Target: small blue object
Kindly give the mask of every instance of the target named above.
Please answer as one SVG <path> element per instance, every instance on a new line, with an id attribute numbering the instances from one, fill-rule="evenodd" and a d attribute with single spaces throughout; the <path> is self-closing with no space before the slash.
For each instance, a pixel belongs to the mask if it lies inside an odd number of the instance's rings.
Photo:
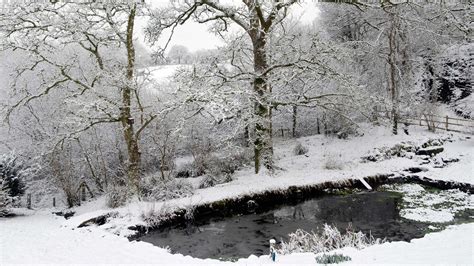
<path id="1" fill-rule="evenodd" d="M 276 253 L 274 252 L 272 252 L 271 255 L 272 261 L 275 262 L 276 257 Z"/>

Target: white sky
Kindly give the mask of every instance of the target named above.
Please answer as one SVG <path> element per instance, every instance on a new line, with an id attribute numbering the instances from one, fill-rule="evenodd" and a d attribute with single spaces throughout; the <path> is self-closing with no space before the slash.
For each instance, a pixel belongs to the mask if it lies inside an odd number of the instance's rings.
<path id="1" fill-rule="evenodd" d="M 209 24 L 200 24 L 192 21 L 188 21 L 183 25 L 176 28 L 174 35 L 168 47 L 169 48 L 175 45 L 182 45 L 187 47 L 190 51 L 194 51 L 202 49 L 211 49 L 223 44 L 220 38 L 212 33 L 208 32 L 208 28 Z M 320 13 L 313 0 L 306 0 L 299 4 L 295 5 L 292 9 L 291 13 L 294 18 L 298 18 L 303 24 L 310 24 L 316 17 Z M 166 0 L 149 0 L 152 1 L 152 6 L 156 7 L 164 5 L 170 2 Z M 144 26 L 144 23 L 139 23 L 139 26 Z M 225 1 L 236 1 L 234 0 L 222 0 Z M 160 42 L 163 46 L 164 41 Z M 166 38 L 162 38 L 163 41 Z"/>

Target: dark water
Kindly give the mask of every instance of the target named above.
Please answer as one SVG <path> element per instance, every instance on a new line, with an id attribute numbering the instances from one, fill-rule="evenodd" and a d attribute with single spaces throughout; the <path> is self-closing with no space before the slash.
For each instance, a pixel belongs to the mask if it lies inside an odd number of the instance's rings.
<path id="1" fill-rule="evenodd" d="M 168 246 L 172 252 L 200 258 L 221 258 L 225 259 L 247 257 L 252 254 L 259 255 L 268 254 L 268 242 L 272 237 L 278 241 L 286 238 L 288 234 L 300 229 L 318 231 L 325 223 L 337 226 L 340 230 L 344 230 L 351 224 L 354 229 L 366 233 L 371 233 L 374 237 L 385 238 L 389 240 L 408 240 L 421 237 L 426 233 L 427 224 L 402 219 L 399 214 L 399 206 L 402 200 L 402 194 L 390 192 L 369 192 L 339 196 L 327 196 L 302 202 L 293 206 L 283 206 L 269 212 L 201 221 L 197 221 L 185 227 L 177 227 L 151 232 L 141 238 L 141 240 L 162 247 Z"/>

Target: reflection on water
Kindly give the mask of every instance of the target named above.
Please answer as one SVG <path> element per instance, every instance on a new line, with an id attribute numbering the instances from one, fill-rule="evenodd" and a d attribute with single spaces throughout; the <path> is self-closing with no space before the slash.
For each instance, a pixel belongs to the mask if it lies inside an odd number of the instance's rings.
<path id="1" fill-rule="evenodd" d="M 328 196 L 303 202 L 293 206 L 284 206 L 268 212 L 204 221 L 198 221 L 186 227 L 170 228 L 159 231 L 153 231 L 140 239 L 162 247 L 169 246 L 173 252 L 200 258 L 224 258 L 247 257 L 252 254 L 260 255 L 268 253 L 268 240 L 272 238 L 279 240 L 286 238 L 288 234 L 301 228 L 307 231 L 316 231 L 326 223 L 335 225 L 342 231 L 351 224 L 355 230 L 370 233 L 374 236 L 391 240 L 408 240 L 423 236 L 426 224 L 409 221 L 400 218 L 398 205 L 401 201 L 401 195 L 393 192 L 372 192 L 338 196 Z"/>

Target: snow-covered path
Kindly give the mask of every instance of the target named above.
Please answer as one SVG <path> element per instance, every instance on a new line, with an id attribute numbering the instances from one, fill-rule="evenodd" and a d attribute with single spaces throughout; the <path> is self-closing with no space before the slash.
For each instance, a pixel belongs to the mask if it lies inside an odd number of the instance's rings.
<path id="1" fill-rule="evenodd" d="M 213 260 L 205 260 L 197 259 L 186 256 L 169 254 L 165 250 L 143 242 L 130 242 L 125 238 L 102 232 L 93 227 L 89 229 L 72 229 L 68 227 L 63 227 L 63 218 L 44 213 L 29 216 L 17 217 L 9 219 L 0 219 L 0 265 L 11 264 L 26 264 L 55 263 L 66 264 L 71 263 L 78 264 L 82 263 L 95 264 L 193 264 L 232 264 Z M 421 239 L 414 240 L 410 243 L 404 242 L 396 242 L 373 246 L 362 250 L 346 249 L 336 252 L 348 255 L 353 259 L 348 263 L 405 264 L 409 263 L 426 264 L 461 264 L 472 265 L 474 261 L 473 256 L 474 223 L 451 227 L 441 232 L 430 234 Z M 285 256 L 279 256 L 277 263 L 292 264 L 315 264 L 314 254 L 307 253 Z M 272 263 L 266 256 L 258 257 L 252 256 L 246 259 L 239 260 L 237 264 L 263 264 Z"/>

